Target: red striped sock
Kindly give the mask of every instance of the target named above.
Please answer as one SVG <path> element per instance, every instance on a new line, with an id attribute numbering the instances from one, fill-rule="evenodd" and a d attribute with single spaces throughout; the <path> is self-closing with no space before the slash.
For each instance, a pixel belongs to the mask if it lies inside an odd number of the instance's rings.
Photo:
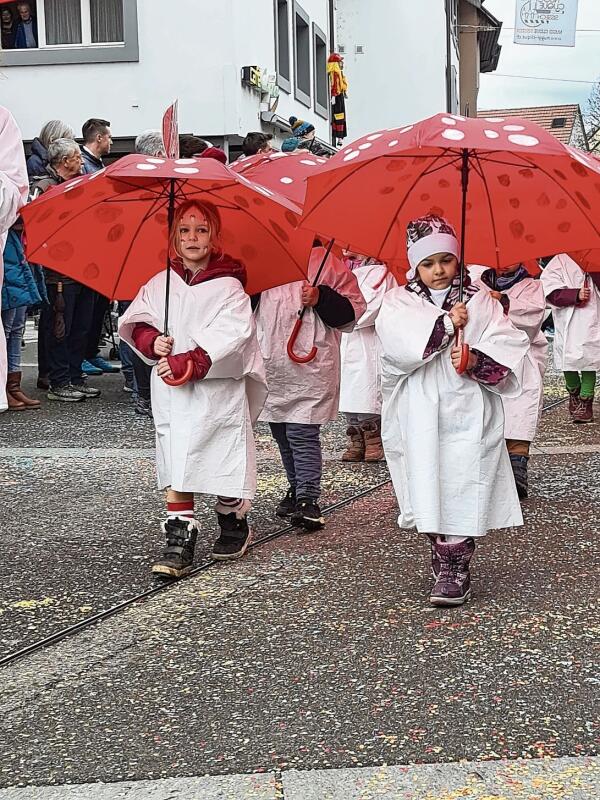
<path id="1" fill-rule="evenodd" d="M 192 497 L 190 500 L 181 502 L 167 502 L 167 518 L 176 517 L 181 517 L 191 519 L 194 517 L 194 501 Z"/>

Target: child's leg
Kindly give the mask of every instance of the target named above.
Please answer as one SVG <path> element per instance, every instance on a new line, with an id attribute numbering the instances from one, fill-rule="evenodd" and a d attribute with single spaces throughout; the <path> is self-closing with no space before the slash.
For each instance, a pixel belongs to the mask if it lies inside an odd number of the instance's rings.
<path id="1" fill-rule="evenodd" d="M 363 432 L 361 429 L 361 415 L 357 413 L 346 413 L 345 415 L 348 427 L 347 426 L 346 434 L 349 440 L 347 448 L 342 455 L 342 462 L 360 462 L 364 461 L 365 451 L 365 442 Z"/>
<path id="2" fill-rule="evenodd" d="M 169 488 L 166 493 L 167 507 L 167 520 L 162 524 L 166 539 L 166 546 L 161 557 L 152 567 L 152 573 L 172 577 L 180 577 L 191 572 L 198 529 L 198 524 L 194 518 L 194 494 L 176 491 Z"/>
<path id="3" fill-rule="evenodd" d="M 471 537 L 447 536 L 429 534 L 432 553 L 432 568 L 435 584 L 430 595 L 430 602 L 436 606 L 455 606 L 462 605 L 468 598 L 471 592 L 470 563 L 475 550 L 475 539 Z"/>
<path id="4" fill-rule="evenodd" d="M 324 525 L 324 520 L 318 502 L 321 486 L 322 464 L 322 456 L 320 438 L 320 425 L 288 423 L 286 431 L 293 455 L 296 479 L 297 506 L 292 516 L 293 522 L 310 532 L 321 529 Z"/>
<path id="5" fill-rule="evenodd" d="M 579 373 L 574 371 L 565 371 L 564 376 L 567 389 L 571 395 L 572 394 L 579 393 L 581 388 L 581 382 Z"/>
<path id="6" fill-rule="evenodd" d="M 520 499 L 526 499 L 528 495 L 528 462 L 529 458 L 530 442 L 521 440 L 507 439 L 506 442 L 514 477 L 518 495 Z"/>
<path id="7" fill-rule="evenodd" d="M 578 405 L 573 414 L 573 420 L 577 423 L 588 423 L 593 422 L 593 406 L 596 381 L 596 373 L 593 371 L 586 371 L 581 373 L 581 386 Z"/>
<path id="8" fill-rule="evenodd" d="M 218 495 L 215 510 L 217 514 L 221 534 L 213 546 L 212 555 L 215 560 L 232 560 L 242 557 L 247 550 L 251 540 L 251 533 L 247 520 L 247 514 L 251 507 L 251 502 L 246 499 L 231 498 Z"/>
<path id="9" fill-rule="evenodd" d="M 293 454 L 287 434 L 287 423 L 270 423 L 271 432 L 279 448 L 282 461 L 290 487 L 295 490 L 297 481 Z"/>
<path id="10" fill-rule="evenodd" d="M 581 373 L 581 382 L 580 397 L 584 399 L 594 398 L 596 383 L 596 371 L 585 371 Z"/>

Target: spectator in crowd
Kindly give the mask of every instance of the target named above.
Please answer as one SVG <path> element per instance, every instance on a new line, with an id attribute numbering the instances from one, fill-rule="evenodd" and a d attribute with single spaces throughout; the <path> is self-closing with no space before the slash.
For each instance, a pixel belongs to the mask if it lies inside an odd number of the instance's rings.
<path id="1" fill-rule="evenodd" d="M 180 156 L 182 158 L 189 158 L 200 157 L 200 155 L 210 147 L 209 143 L 197 136 L 189 134 L 183 134 L 179 136 Z"/>
<path id="2" fill-rule="evenodd" d="M 86 385 L 81 372 L 81 367 L 94 305 L 94 292 L 75 281 L 52 270 L 44 269 L 49 305 L 42 308 L 39 335 L 43 341 L 48 367 L 49 389 L 47 399 L 64 402 L 78 402 L 99 396 L 100 390 Z M 82 155 L 76 141 L 67 139 L 59 139 L 48 146 L 48 164 L 45 175 L 33 179 L 31 186 L 31 198 L 35 198 L 52 187 L 60 184 L 80 174 L 82 170 Z"/>
<path id="3" fill-rule="evenodd" d="M 17 9 L 20 19 L 16 29 L 14 49 L 29 49 L 38 47 L 38 34 L 37 21 L 33 15 L 31 10 L 31 6 L 29 2 L 21 2 L 17 4 Z"/>
<path id="4" fill-rule="evenodd" d="M 214 159 L 219 161 L 223 164 L 227 164 L 227 156 L 223 149 L 216 147 L 212 146 L 209 147 L 200 154 L 199 158 L 209 158 Z"/>
<path id="5" fill-rule="evenodd" d="M 273 151 L 273 148 L 271 142 L 274 137 L 270 134 L 266 134 L 262 132 L 248 132 L 242 143 L 242 151 L 245 158 L 259 153 L 263 154 L 267 154 Z"/>
<path id="6" fill-rule="evenodd" d="M 135 139 L 135 153 L 146 155 L 152 157 L 165 157 L 165 152 L 162 134 L 159 130 L 150 129 L 143 132 Z"/>
<path id="7" fill-rule="evenodd" d="M 33 140 L 31 147 L 31 154 L 27 161 L 27 170 L 30 178 L 44 174 L 48 161 L 47 153 L 49 145 L 54 141 L 60 138 L 74 139 L 74 132 L 71 126 L 60 120 L 49 120 L 42 128 L 38 137 Z"/>
<path id="8" fill-rule="evenodd" d="M 302 149 L 307 150 L 315 155 L 328 157 L 331 154 L 315 139 L 316 133 L 315 127 L 310 123 L 291 115 L 289 122 L 293 135 L 285 139 L 282 144 L 282 152 L 292 152 L 298 149 Z"/>
<path id="9" fill-rule="evenodd" d="M 9 230 L 4 252 L 4 279 L 2 285 L 2 321 L 7 344 L 8 371 L 6 385 L 7 398 L 9 410 L 28 410 L 40 408 L 40 401 L 28 397 L 21 388 L 21 346 L 25 327 L 27 312 L 30 306 L 41 304 L 46 298 L 45 285 L 41 268 L 36 265 L 29 265 L 25 257 L 22 239 L 22 225 L 18 222 Z"/>
<path id="10" fill-rule="evenodd" d="M 12 10 L 7 7 L 3 7 L 0 13 L 1 43 L 1 46 L 3 50 L 13 49 L 15 45 L 16 28 Z"/>
<path id="11" fill-rule="evenodd" d="M 94 173 L 104 168 L 103 158 L 111 152 L 112 138 L 109 121 L 101 118 L 90 118 L 82 125 L 82 134 L 84 142 L 81 150 L 83 159 L 83 173 L 88 174 Z M 105 373 L 119 372 L 119 368 L 113 365 L 100 355 L 100 341 L 105 316 L 110 304 L 109 299 L 95 292 L 93 313 L 89 331 L 87 346 L 85 350 L 85 357 L 81 365 L 81 369 L 85 375 L 99 375 Z"/>

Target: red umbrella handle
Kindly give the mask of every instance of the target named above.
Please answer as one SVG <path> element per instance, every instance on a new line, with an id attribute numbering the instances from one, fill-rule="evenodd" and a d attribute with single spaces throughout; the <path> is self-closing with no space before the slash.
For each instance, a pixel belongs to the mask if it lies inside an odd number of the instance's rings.
<path id="1" fill-rule="evenodd" d="M 310 363 L 316 357 L 318 350 L 314 345 L 311 350 L 307 355 L 301 356 L 297 355 L 294 351 L 294 347 L 302 324 L 302 317 L 299 317 L 295 323 L 287 345 L 287 353 L 289 358 L 294 362 L 300 364 Z"/>
<path id="2" fill-rule="evenodd" d="M 583 284 L 583 288 L 590 288 L 590 278 L 589 273 L 586 272 L 585 275 Z M 590 301 L 588 300 L 587 300 L 580 304 L 581 305 L 585 305 Z"/>
<path id="3" fill-rule="evenodd" d="M 456 335 L 456 345 L 461 348 L 461 358 L 458 366 L 456 370 L 459 375 L 465 374 L 468 366 L 470 355 L 470 349 L 468 345 L 464 343 L 462 330 L 459 330 Z"/>
<path id="4" fill-rule="evenodd" d="M 171 378 L 163 376 L 162 378 L 164 382 L 168 385 L 172 387 L 176 387 L 181 386 L 185 384 L 189 381 L 192 376 L 194 369 L 194 364 L 192 360 L 188 359 L 186 363 L 186 368 L 184 374 L 179 378 Z"/>

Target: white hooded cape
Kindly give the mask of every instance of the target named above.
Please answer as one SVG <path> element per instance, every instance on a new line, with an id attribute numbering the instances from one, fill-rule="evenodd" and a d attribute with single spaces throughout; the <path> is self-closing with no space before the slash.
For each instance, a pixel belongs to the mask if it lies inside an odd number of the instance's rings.
<path id="1" fill-rule="evenodd" d="M 359 287 L 367 305 L 365 313 L 361 316 L 353 332 L 343 334 L 341 340 L 341 362 L 340 411 L 357 414 L 381 414 L 381 384 L 380 345 L 375 330 L 375 322 L 380 310 L 386 292 L 398 286 L 397 282 L 384 264 L 369 264 L 355 268 L 353 272 L 357 279 Z"/>
<path id="2" fill-rule="evenodd" d="M 543 403 L 543 383 L 547 364 L 548 348 L 547 340 L 541 329 L 544 319 L 546 306 L 543 286 L 540 281 L 533 278 L 525 278 L 503 293 L 510 299 L 509 318 L 515 327 L 526 333 L 530 342 L 530 348 L 523 362 L 522 381 L 522 393 L 516 397 L 502 397 L 505 415 L 505 438 L 531 442 L 535 437 Z M 488 290 L 487 286 L 480 282 L 482 290 Z"/>
<path id="3" fill-rule="evenodd" d="M 529 347 L 526 334 L 517 330 L 504 315 L 501 306 L 482 290 L 468 302 L 469 321 L 465 329 L 465 342 L 513 371 L 496 387 L 486 387 L 465 375 L 458 375 L 450 360 L 451 346 L 423 361 L 423 354 L 441 309 L 404 288 L 391 290 L 385 297 L 375 326 L 382 345 L 382 425 L 384 448 L 401 511 L 398 524 L 403 528 L 416 527 L 419 532 L 481 537 L 490 529 L 521 525 L 523 521 L 504 437 L 504 418 L 501 396 L 516 396 L 521 392 L 518 377 L 521 362 Z"/>
<path id="4" fill-rule="evenodd" d="M 174 271 L 171 277 L 169 316 L 170 335 L 174 337 L 173 354 L 184 352 L 200 346 L 209 354 L 213 364 L 203 380 L 190 382 L 180 387 L 169 387 L 153 369 L 151 383 L 152 403 L 156 434 L 158 486 L 179 491 L 252 499 L 256 488 L 256 458 L 252 426 L 258 417 L 266 396 L 264 370 L 249 298 L 236 278 L 223 277 L 189 287 Z M 119 322 L 119 335 L 135 349 L 131 333 L 136 323 L 146 322 L 161 331 L 164 324 L 166 271 L 152 278 L 140 291 Z M 146 363 L 155 364 L 140 353 L 136 351 Z"/>
<path id="5" fill-rule="evenodd" d="M 28 190 L 28 181 L 26 165 L 21 133 L 11 113 L 5 108 L 0 105 L 0 287 L 3 281 L 3 262 L 1 256 L 5 245 L 8 230 L 16 220 L 20 207 L 26 202 Z M 3 327 L 0 325 L 0 412 L 7 409 L 6 387 L 7 367 L 6 341 Z"/>
<path id="6" fill-rule="evenodd" d="M 589 281 L 592 295 L 588 303 L 582 306 L 552 307 L 552 312 L 555 330 L 553 345 L 554 363 L 557 370 L 564 371 L 600 371 L 600 291 Z M 565 253 L 554 257 L 542 272 L 541 279 L 546 297 L 558 288 L 579 289 L 583 287 L 585 275 L 577 263 Z"/>
<path id="7" fill-rule="evenodd" d="M 287 355 L 287 344 L 301 308 L 302 280 L 262 292 L 256 315 L 260 347 L 264 358 L 269 392 L 260 420 L 277 423 L 324 424 L 337 418 L 339 402 L 341 330 L 332 328 L 324 323 L 311 307 L 306 310 L 294 351 L 301 356 L 307 354 L 314 345 L 319 349 L 314 360 L 305 364 L 296 364 Z M 365 311 L 366 305 L 355 276 L 342 261 L 330 254 L 318 283 L 328 286 L 347 298 L 355 309 L 355 318 L 359 319 Z M 319 247 L 312 250 L 308 271 L 310 281 L 314 280 L 326 251 Z M 348 332 L 354 328 L 354 322 L 342 329 Z"/>

